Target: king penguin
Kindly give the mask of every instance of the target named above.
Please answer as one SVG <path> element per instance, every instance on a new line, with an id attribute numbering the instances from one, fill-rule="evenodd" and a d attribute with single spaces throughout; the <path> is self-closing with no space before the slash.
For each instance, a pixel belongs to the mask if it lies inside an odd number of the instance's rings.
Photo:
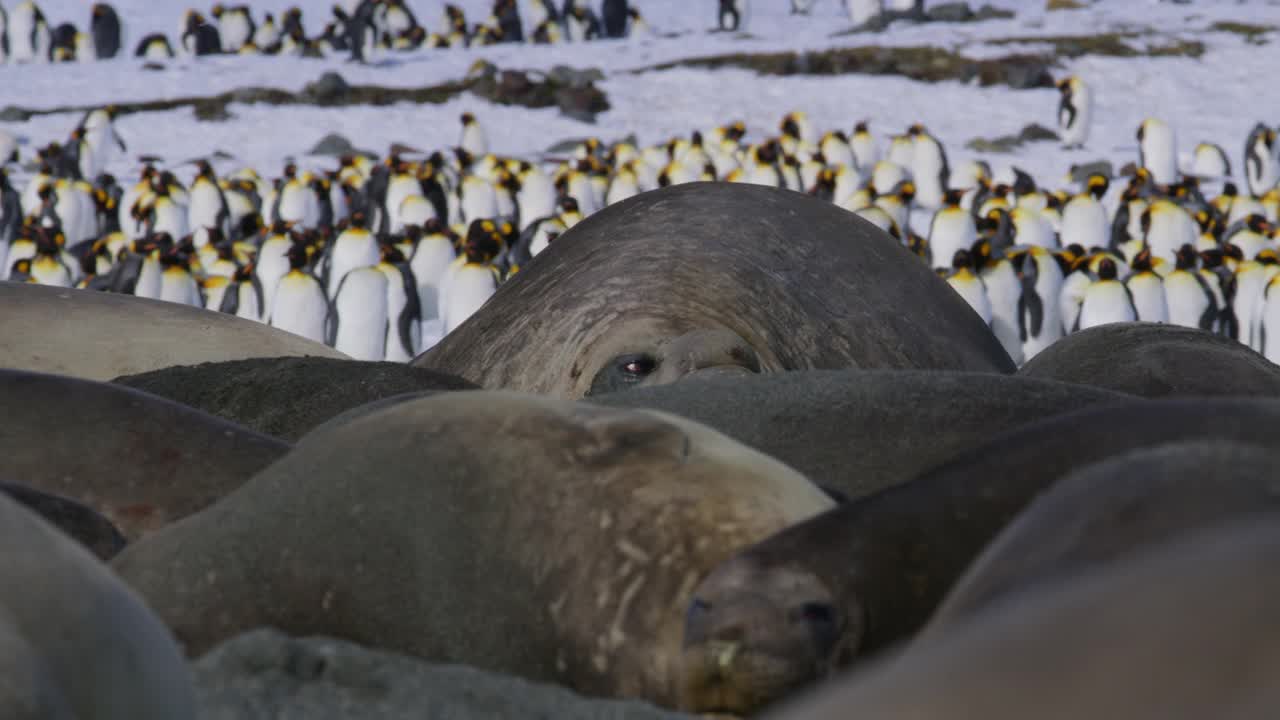
<path id="1" fill-rule="evenodd" d="M 1139 164 L 1150 172 L 1155 183 L 1159 185 L 1172 185 L 1178 181 L 1178 175 L 1176 151 L 1176 137 L 1173 129 L 1163 121 L 1157 118 L 1148 118 L 1141 123 L 1136 133 L 1139 144 Z"/>
<path id="2" fill-rule="evenodd" d="M 1125 281 L 1131 295 L 1138 321 L 1168 323 L 1168 309 L 1163 279 L 1153 270 L 1153 259 L 1149 250 L 1144 249 L 1136 255 L 1130 264 L 1131 273 Z"/>
<path id="3" fill-rule="evenodd" d="M 944 194 L 947 190 L 950 172 L 945 150 L 939 141 L 927 132 L 924 126 L 917 123 L 910 127 L 908 134 L 913 140 L 914 147 L 910 168 L 916 188 L 916 204 L 932 211 L 942 206 Z"/>
<path id="4" fill-rule="evenodd" d="M 99 61 L 116 57 L 124 45 L 124 39 L 121 22 L 118 15 L 113 7 L 106 3 L 95 3 L 91 9 L 90 32 L 96 57 Z"/>
<path id="5" fill-rule="evenodd" d="M 718 0 L 718 28 L 722 31 L 735 32 L 744 31 L 747 24 L 748 4 L 749 0 Z"/>
<path id="6" fill-rule="evenodd" d="M 1245 145 L 1245 173 L 1250 193 L 1256 197 L 1263 196 L 1280 182 L 1280 159 L 1277 155 L 1280 149 L 1277 145 L 1277 136 L 1276 131 L 1260 123 L 1250 132 Z"/>
<path id="7" fill-rule="evenodd" d="M 1198 256 L 1191 244 L 1185 244 L 1176 251 L 1176 268 L 1164 278 L 1165 295 L 1169 322 L 1178 325 L 1212 331 L 1218 316 L 1218 310 L 1213 293 L 1198 268 Z"/>
<path id="8" fill-rule="evenodd" d="M 339 284 L 346 273 L 356 268 L 377 265 L 380 259 L 380 254 L 376 237 L 368 230 L 364 213 L 356 213 L 351 217 L 349 227 L 342 231 L 333 242 L 327 246 L 324 263 L 324 274 L 326 278 L 329 298 L 336 293 Z"/>
<path id="9" fill-rule="evenodd" d="M 249 8 L 244 5 L 226 7 L 219 3 L 213 6 L 211 13 L 217 23 L 222 45 L 224 50 L 231 53 L 238 52 L 252 41 L 256 30 L 256 26 Z"/>
<path id="10" fill-rule="evenodd" d="M 324 342 L 329 305 L 325 292 L 320 282 L 308 271 L 309 255 L 307 245 L 295 242 L 288 251 L 290 269 L 279 281 L 268 320 L 269 325 L 317 342 Z"/>
<path id="11" fill-rule="evenodd" d="M 1017 271 L 1003 248 L 984 238 L 976 243 L 971 253 L 985 287 L 990 307 L 991 317 L 990 328 L 1015 364 L 1021 365 L 1024 361 L 1019 325 L 1019 311 L 1021 284 Z"/>
<path id="12" fill-rule="evenodd" d="M 488 140 L 483 128 L 472 113 L 466 112 L 461 115 L 460 120 L 462 126 L 459 146 L 475 157 L 483 156 L 488 153 Z"/>
<path id="13" fill-rule="evenodd" d="M 369 266 L 355 268 L 346 273 L 339 283 L 330 305 L 326 327 L 326 343 L 356 360 L 380 361 L 384 358 L 388 326 L 388 277 L 376 267 Z"/>
<path id="14" fill-rule="evenodd" d="M 1097 278 L 1089 284 L 1082 299 L 1079 313 L 1076 319 L 1074 330 L 1082 330 L 1110 323 L 1135 321 L 1137 316 L 1132 297 L 1129 290 L 1124 283 L 1117 279 L 1117 267 L 1113 259 L 1108 257 L 1101 260 L 1097 266 Z"/>
<path id="15" fill-rule="evenodd" d="M 1222 147 L 1212 143 L 1202 142 L 1197 145 L 1193 153 L 1192 174 L 1197 177 L 1207 179 L 1221 179 L 1229 177 L 1231 173 L 1230 163 L 1226 153 Z"/>
<path id="16" fill-rule="evenodd" d="M 1060 93 L 1058 112 L 1058 124 L 1063 136 L 1064 147 L 1071 149 L 1082 148 L 1088 138 L 1092 112 L 1092 91 L 1079 76 L 1071 76 L 1058 82 L 1057 87 Z"/>
<path id="17" fill-rule="evenodd" d="M 500 280 L 498 271 L 492 264 L 501 251 L 501 238 L 496 230 L 486 230 L 486 221 L 478 220 L 471 223 L 463 247 L 463 253 L 451 267 L 440 289 L 440 305 L 443 328 L 446 335 L 458 327 L 487 301 L 496 291 Z"/>
<path id="18" fill-rule="evenodd" d="M 49 61 L 52 48 L 52 32 L 42 12 L 32 0 L 23 0 L 13 10 L 8 19 L 9 56 L 12 61 L 18 63 L 44 63 Z"/>
<path id="19" fill-rule="evenodd" d="M 1018 272 L 1021 286 L 1018 304 L 1018 325 L 1024 360 L 1029 360 L 1062 337 L 1063 329 L 1060 300 L 1064 276 L 1061 260 L 1049 251 L 1036 245 L 1011 251 L 1010 258 Z"/>
<path id="20" fill-rule="evenodd" d="M 387 310 L 388 322 L 386 330 L 384 361 L 407 362 L 417 355 L 421 347 L 421 310 L 416 279 L 402 252 L 393 245 L 382 245 L 381 250 L 382 258 L 377 269 L 387 277 Z"/>
<path id="21" fill-rule="evenodd" d="M 1101 201 L 1109 188 L 1109 180 L 1105 175 L 1093 174 L 1088 177 L 1085 190 L 1072 198 L 1063 208 L 1062 215 L 1061 242 L 1066 245 L 1076 244 L 1086 249 L 1109 247 L 1109 225 L 1106 211 Z"/>
<path id="22" fill-rule="evenodd" d="M 946 281 L 987 325 L 991 325 L 992 317 L 992 310 L 985 285 L 980 276 L 972 270 L 972 259 L 969 251 L 965 249 L 957 250 L 952 259 L 950 272 L 946 272 Z"/>
<path id="23" fill-rule="evenodd" d="M 977 233 L 975 221 L 972 215 L 960 207 L 959 203 L 963 193 L 957 190 L 948 190 L 943 199 L 943 207 L 934 214 L 930 226 L 928 237 L 929 247 L 932 253 L 932 264 L 935 269 L 942 269 L 951 265 L 959 249 L 969 250 L 977 240 Z"/>

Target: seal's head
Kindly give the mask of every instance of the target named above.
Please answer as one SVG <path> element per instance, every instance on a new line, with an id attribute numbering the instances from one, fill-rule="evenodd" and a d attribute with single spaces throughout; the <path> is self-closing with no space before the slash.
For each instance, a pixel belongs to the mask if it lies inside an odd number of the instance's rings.
<path id="1" fill-rule="evenodd" d="M 842 606 L 830 588 L 810 571 L 784 565 L 764 564 L 746 552 L 723 563 L 696 587 L 687 608 L 678 683 L 682 711 L 747 716 L 832 672 L 847 661 L 862 633 L 862 615 Z"/>

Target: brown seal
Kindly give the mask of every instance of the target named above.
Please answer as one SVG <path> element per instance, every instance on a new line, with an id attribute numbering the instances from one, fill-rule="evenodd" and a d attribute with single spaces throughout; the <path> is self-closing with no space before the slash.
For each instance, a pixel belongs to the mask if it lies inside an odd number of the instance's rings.
<path id="1" fill-rule="evenodd" d="M 0 492 L 0 674 L 0 716 L 8 720 L 169 720 L 195 717 L 195 698 L 188 669 L 169 631 L 117 577 L 82 546 L 7 495 Z"/>
<path id="2" fill-rule="evenodd" d="M 203 508 L 232 491 L 290 449 L 290 445 L 179 404 L 132 389 L 71 377 L 0 369 L 0 476 L 37 490 L 77 500 L 106 516 L 131 539 Z"/>
<path id="3" fill-rule="evenodd" d="M 1272 717 L 1280 703 L 1280 623 L 1275 622 L 1275 609 L 1280 603 L 1280 529 L 1275 512 L 1262 519 L 1229 524 L 1157 545 L 1110 566 L 1005 597 L 981 614 L 928 642 L 840 679 L 831 686 L 766 717 L 776 720 L 834 720 L 848 718 L 949 718 L 957 720 L 1076 720 L 1080 718 L 1123 718 L 1127 720 L 1166 720 L 1170 718 L 1208 718 L 1238 720 Z"/>
<path id="4" fill-rule="evenodd" d="M 18 283 L 0 282 L 0 337 L 15 340 L 0 344 L 0 367 L 70 375 L 99 381 L 171 366 L 219 360 L 294 355 L 310 355 L 338 358 L 346 357 L 334 349 L 251 320 L 180 304 L 119 294 Z"/>
<path id="5" fill-rule="evenodd" d="M 323 634 L 424 657 L 564 684 L 586 694 L 675 703 L 671 671 L 680 651 L 680 633 L 690 591 L 705 572 L 736 550 L 834 505 L 819 489 L 794 470 L 703 426 L 663 413 L 614 409 L 514 393 L 460 391 L 404 402 L 304 437 L 295 450 L 216 505 L 129 546 L 112 565 L 167 622 L 193 655 L 248 629 L 272 625 L 292 635 Z"/>
<path id="6" fill-rule="evenodd" d="M 916 634 L 983 548 L 1042 492 L 1076 469 L 1140 448 L 1189 441 L 1228 441 L 1248 447 L 1271 448 L 1280 422 L 1280 401 L 1225 399 L 1144 400 L 1087 409 L 1050 418 L 999 436 L 904 484 L 838 507 L 748 548 L 714 569 L 695 591 L 686 628 L 683 679 L 685 709 L 749 714 L 855 661 L 873 656 Z M 831 617 L 832 633 L 815 635 L 803 609 Z M 732 654 L 730 660 L 717 664 L 711 661 Z"/>
<path id="7" fill-rule="evenodd" d="M 989 329 L 953 291 L 898 242 L 868 222 L 828 202 L 799 193 L 740 183 L 687 183 L 643 194 L 607 207 L 572 228 L 499 289 L 483 308 L 412 363 L 458 375 L 486 387 L 578 398 L 644 385 L 668 383 L 693 374 L 853 368 L 968 370 L 1011 373 L 1015 366 Z"/>

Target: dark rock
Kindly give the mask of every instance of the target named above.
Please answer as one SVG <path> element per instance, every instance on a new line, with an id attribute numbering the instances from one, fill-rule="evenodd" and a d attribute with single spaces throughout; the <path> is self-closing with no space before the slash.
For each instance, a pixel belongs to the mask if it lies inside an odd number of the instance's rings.
<path id="1" fill-rule="evenodd" d="M 1114 323 L 1071 334 L 1041 352 L 1018 371 L 1019 375 L 1095 386 L 1150 398 L 1169 396 L 1201 396 L 1280 397 L 1280 367 L 1239 342 L 1198 329 L 1156 323 Z"/>
<path id="2" fill-rule="evenodd" d="M 313 155 L 341 156 L 355 152 L 355 148 L 347 138 L 337 133 L 330 133 L 324 137 L 312 147 L 308 154 Z"/>
<path id="3" fill-rule="evenodd" d="M 1018 137 L 1021 142 L 1050 141 L 1060 140 L 1060 136 L 1054 131 L 1035 122 L 1024 127 L 1020 132 Z"/>
<path id="4" fill-rule="evenodd" d="M 556 65 L 548 72 L 547 80 L 556 85 L 567 86 L 573 88 L 584 88 L 589 86 L 594 82 L 602 81 L 605 77 L 600 70 L 592 68 L 581 70 L 562 65 Z"/>
<path id="5" fill-rule="evenodd" d="M 926 13 L 928 21 L 937 22 L 965 22 L 973 19 L 974 14 L 966 2 L 948 2 L 938 4 L 928 9 Z"/>
<path id="6" fill-rule="evenodd" d="M 555 94 L 556 102 L 562 113 L 570 117 L 584 122 L 593 123 L 597 113 L 608 110 L 610 106 L 603 92 L 593 86 L 561 88 Z"/>
<path id="7" fill-rule="evenodd" d="M 474 389 L 476 385 L 453 376 L 400 363 L 341 360 L 313 357 L 280 357 L 173 367 L 116 379 L 115 383 L 142 390 L 204 411 L 278 438 L 296 440 L 314 427 L 349 409 L 390 396 L 425 390 L 441 391 Z"/>
<path id="8" fill-rule="evenodd" d="M 303 98 L 322 106 L 340 104 L 351 91 L 351 86 L 336 72 L 330 71 L 324 73 L 319 79 L 305 86 L 301 94 Z"/>
<path id="9" fill-rule="evenodd" d="M 1114 177 L 1111 163 L 1106 160 L 1099 160 L 1086 163 L 1072 165 L 1070 168 L 1070 177 L 1073 182 L 1082 183 L 1086 182 L 1089 177 L 1096 174 L 1103 175 L 1109 178 Z"/>
<path id="10" fill-rule="evenodd" d="M 141 69 L 145 71 L 163 71 L 167 68 L 164 64 L 156 62 L 146 62 L 141 65 Z"/>
<path id="11" fill-rule="evenodd" d="M 31 118 L 34 113 L 15 106 L 7 106 L 0 111 L 0 122 L 25 122 Z"/>
<path id="12" fill-rule="evenodd" d="M 976 11 L 971 15 L 970 20 L 976 22 L 1000 19 L 1011 19 L 1017 16 L 1015 12 L 999 8 L 984 4 Z"/>
<path id="13" fill-rule="evenodd" d="M 226 102 L 210 101 L 196 103 L 193 107 L 193 114 L 197 120 L 208 122 L 219 122 L 231 119 L 234 116 L 228 111 Z"/>
<path id="14" fill-rule="evenodd" d="M 689 717 L 641 703 L 586 698 L 568 690 L 457 665 L 434 665 L 400 654 L 369 649 L 353 643 L 327 638 L 293 639 L 275 631 L 260 630 L 228 640 L 192 664 L 198 704 L 197 720 L 400 720 L 407 717 L 423 720 L 523 720 L 531 718 L 554 718 L 568 720 L 675 720 Z"/>

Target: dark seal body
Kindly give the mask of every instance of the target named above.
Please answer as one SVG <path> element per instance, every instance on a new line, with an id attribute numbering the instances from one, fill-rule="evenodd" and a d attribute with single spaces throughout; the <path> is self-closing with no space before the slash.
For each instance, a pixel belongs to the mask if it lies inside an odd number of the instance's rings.
<path id="1" fill-rule="evenodd" d="M 740 183 L 688 183 L 646 193 L 608 207 L 578 223 L 518 273 L 462 325 L 412 363 L 461 376 L 490 389 L 506 389 L 575 398 L 646 384 L 659 384 L 704 371 L 753 372 L 845 368 L 934 369 L 1011 372 L 1014 365 L 992 334 L 961 298 L 906 249 L 871 224 L 834 205 L 803 194 Z"/>

